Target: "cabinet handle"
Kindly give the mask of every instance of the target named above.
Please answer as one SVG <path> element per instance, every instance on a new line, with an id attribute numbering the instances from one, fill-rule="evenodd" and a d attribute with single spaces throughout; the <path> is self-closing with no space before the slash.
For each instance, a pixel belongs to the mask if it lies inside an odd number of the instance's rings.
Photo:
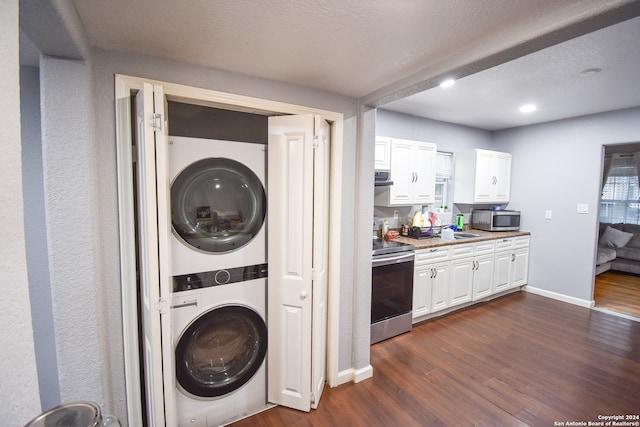
<path id="1" fill-rule="evenodd" d="M 438 273 L 437 269 L 434 268 L 433 271 L 434 271 L 434 275 L 433 278 L 436 278 L 437 277 L 437 273 Z"/>
<path id="2" fill-rule="evenodd" d="M 511 261 L 514 262 L 516 258 L 515 254 L 513 253 L 512 252 L 512 257 Z"/>
<path id="3" fill-rule="evenodd" d="M 417 172 L 415 174 L 416 177 L 415 180 L 417 182 L 419 178 L 419 176 Z"/>

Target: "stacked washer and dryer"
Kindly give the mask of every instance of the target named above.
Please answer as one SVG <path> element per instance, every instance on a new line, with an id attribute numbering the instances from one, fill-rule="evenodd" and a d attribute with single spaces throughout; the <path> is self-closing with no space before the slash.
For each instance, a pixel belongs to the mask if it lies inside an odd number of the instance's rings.
<path id="1" fill-rule="evenodd" d="M 265 192 L 266 146 L 261 144 L 183 137 L 169 137 L 169 174 L 171 178 L 171 202 L 173 231 L 171 239 L 171 256 L 173 283 L 171 311 L 176 377 L 176 409 L 180 426 L 217 426 L 264 409 L 267 403 L 266 365 L 265 360 L 267 347 L 266 302 L 267 259 L 266 252 L 266 197 Z"/>

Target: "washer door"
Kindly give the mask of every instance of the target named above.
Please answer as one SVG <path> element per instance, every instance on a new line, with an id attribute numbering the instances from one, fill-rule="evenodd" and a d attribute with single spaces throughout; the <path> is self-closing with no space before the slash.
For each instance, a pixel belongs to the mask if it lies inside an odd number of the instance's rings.
<path id="1" fill-rule="evenodd" d="M 263 362 L 267 349 L 267 327 L 260 315 L 251 309 L 243 306 L 223 306 L 207 312 L 195 320 L 183 333 L 176 347 L 176 376 L 181 387 L 190 394 L 202 397 L 216 397 L 225 395 L 239 388 L 251 379 Z"/>
<path id="2" fill-rule="evenodd" d="M 263 225 L 266 213 L 266 200 L 264 188 L 256 174 L 240 162 L 225 158 L 206 158 L 193 163 L 183 170 L 175 179 L 171 187 L 172 225 L 175 233 L 180 237 L 182 241 L 193 248 L 203 251 L 213 253 L 229 252 L 243 247 L 255 237 Z"/>

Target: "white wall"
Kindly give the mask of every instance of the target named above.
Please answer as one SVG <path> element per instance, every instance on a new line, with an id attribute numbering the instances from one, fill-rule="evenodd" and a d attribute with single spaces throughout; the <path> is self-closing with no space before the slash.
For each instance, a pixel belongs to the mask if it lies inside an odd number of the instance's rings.
<path id="1" fill-rule="evenodd" d="M 0 236 L 0 282 L 2 286 L 3 307 L 0 311 L 0 385 L 0 425 L 23 425 L 41 412 L 32 328 L 25 248 L 22 184 L 19 74 L 18 0 L 0 0 L 0 7 L 0 70 L 0 91 L 3 97 L 0 107 L 0 132 L 3 136 L 2 165 L 0 169 L 0 207 L 0 222 L 2 229 Z"/>
<path id="2" fill-rule="evenodd" d="M 630 109 L 499 131 L 494 134 L 495 149 L 513 153 L 511 200 L 509 207 L 522 211 L 522 229 L 532 232 L 530 257 L 529 286 L 574 298 L 577 303 L 589 304 L 593 298 L 594 270 L 602 165 L 602 145 L 640 142 L 640 108 Z M 586 203 L 589 207 L 589 214 L 576 214 L 578 203 Z M 552 210 L 552 220 L 545 220 L 545 210 Z"/>

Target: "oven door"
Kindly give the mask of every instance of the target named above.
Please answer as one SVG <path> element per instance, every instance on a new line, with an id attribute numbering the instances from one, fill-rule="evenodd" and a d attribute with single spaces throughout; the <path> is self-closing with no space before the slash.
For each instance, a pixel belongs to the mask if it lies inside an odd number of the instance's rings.
<path id="1" fill-rule="evenodd" d="M 411 312 L 412 308 L 414 263 L 414 252 L 404 252 L 386 255 L 374 256 L 372 263 L 372 301 L 371 320 L 372 324 L 394 317 Z"/>

